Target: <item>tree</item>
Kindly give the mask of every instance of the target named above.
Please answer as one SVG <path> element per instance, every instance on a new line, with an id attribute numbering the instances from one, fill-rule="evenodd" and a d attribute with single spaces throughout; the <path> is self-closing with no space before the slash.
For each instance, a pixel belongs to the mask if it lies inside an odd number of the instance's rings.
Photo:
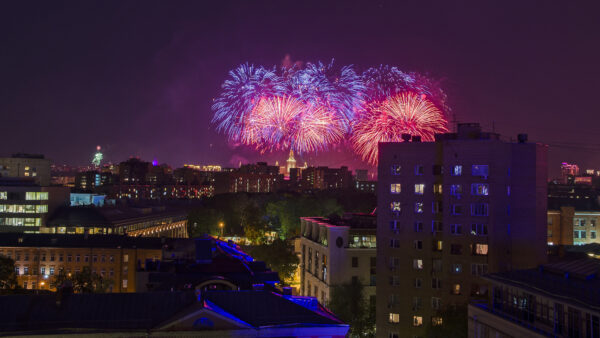
<path id="1" fill-rule="evenodd" d="M 365 299 L 364 288 L 362 284 L 358 281 L 353 280 L 352 282 L 339 285 L 333 287 L 329 298 L 328 308 L 341 319 L 350 325 L 350 336 L 355 337 L 375 337 L 375 306 Z"/>
<path id="2" fill-rule="evenodd" d="M 249 248 L 249 252 L 255 259 L 263 261 L 274 271 L 278 272 L 282 283 L 289 284 L 293 279 L 299 264 L 299 259 L 294 250 L 292 245 L 287 241 L 279 239 L 275 239 L 271 244 L 264 244 Z"/>
<path id="3" fill-rule="evenodd" d="M 220 235 L 219 223 L 223 222 L 224 218 L 223 213 L 213 208 L 202 207 L 192 211 L 188 216 L 188 222 L 189 232 L 192 237 L 198 237 L 204 234 L 207 234 L 215 236 Z"/>
<path id="4" fill-rule="evenodd" d="M 14 261 L 10 257 L 0 256 L 0 289 L 7 290 L 13 290 L 18 288 L 18 284 L 16 274 Z"/>
<path id="5" fill-rule="evenodd" d="M 249 204 L 242 212 L 241 222 L 242 227 L 244 230 L 244 234 L 249 241 L 254 245 L 261 244 L 265 242 L 265 231 L 267 230 L 267 226 L 266 222 L 263 218 L 263 213 L 257 205 Z"/>
<path id="6" fill-rule="evenodd" d="M 81 271 L 74 274 L 67 274 L 62 268 L 53 280 L 50 285 L 58 290 L 62 290 L 64 288 L 72 288 L 74 292 L 81 293 L 105 293 L 114 284 L 114 280 L 106 279 L 98 274 L 91 271 L 89 267 L 84 267 Z"/>

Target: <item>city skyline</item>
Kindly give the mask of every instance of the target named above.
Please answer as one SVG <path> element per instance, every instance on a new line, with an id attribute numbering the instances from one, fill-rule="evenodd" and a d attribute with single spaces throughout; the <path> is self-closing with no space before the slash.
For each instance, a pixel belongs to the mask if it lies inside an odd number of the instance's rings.
<path id="1" fill-rule="evenodd" d="M 2 28 L 7 34 L 0 39 L 8 52 L 0 55 L 1 88 L 4 95 L 0 105 L 5 121 L 1 130 L 8 142 L 3 142 L 0 151 L 4 156 L 17 152 L 42 153 L 57 163 L 84 164 L 89 162 L 92 148 L 101 144 L 108 159 L 114 162 L 134 156 L 179 166 L 189 162 L 227 165 L 265 160 L 271 163 L 285 158 L 285 154 L 262 155 L 250 149 L 231 145 L 210 123 L 212 100 L 217 97 L 228 70 L 242 63 L 277 65 L 289 54 L 293 61 L 335 60 L 362 69 L 372 65 L 388 64 L 440 78 L 454 115 L 449 122 L 479 122 L 486 129 L 505 135 L 528 133 L 531 141 L 549 144 L 550 177 L 558 176 L 560 162 L 576 162 L 583 168 L 600 168 L 597 153 L 600 146 L 594 143 L 595 126 L 592 122 L 581 126 L 580 121 L 592 121 L 595 108 L 593 90 L 599 86 L 597 62 L 600 49 L 595 43 L 600 30 L 594 16 L 596 6 L 520 3 L 455 5 L 440 3 L 433 7 L 419 4 L 403 5 L 382 1 L 377 3 L 355 2 L 341 6 L 334 3 L 283 4 L 230 2 L 224 4 L 184 3 L 177 7 L 158 2 L 153 6 L 138 7 L 126 2 L 83 3 L 61 7 L 54 3 L 38 3 L 33 11 L 27 4 L 9 4 L 2 16 Z M 336 167 L 347 164 L 356 169 L 367 166 L 355 155 L 339 147 L 307 157 L 308 162 Z M 403 15 L 397 20 L 399 13 L 419 13 L 423 15 Z M 9 141 L 20 139 L 19 146 Z"/>

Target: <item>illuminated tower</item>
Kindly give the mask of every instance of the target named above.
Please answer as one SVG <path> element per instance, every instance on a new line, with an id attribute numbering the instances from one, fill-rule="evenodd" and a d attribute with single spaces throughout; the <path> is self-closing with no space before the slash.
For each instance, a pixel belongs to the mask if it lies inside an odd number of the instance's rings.
<path id="1" fill-rule="evenodd" d="M 290 150 L 289 157 L 287 160 L 287 174 L 289 175 L 291 167 L 292 168 L 296 168 L 296 159 L 295 161 L 293 150 Z"/>
<path id="2" fill-rule="evenodd" d="M 93 157 L 92 163 L 96 168 L 100 167 L 101 162 L 103 159 L 103 155 L 100 150 L 101 150 L 101 146 L 100 148 L 99 144 L 96 148 L 96 152 Z"/>

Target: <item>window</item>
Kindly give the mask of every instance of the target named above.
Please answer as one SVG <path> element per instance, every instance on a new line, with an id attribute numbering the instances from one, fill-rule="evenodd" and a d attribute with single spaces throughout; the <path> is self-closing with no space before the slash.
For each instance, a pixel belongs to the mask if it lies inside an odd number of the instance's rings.
<path id="1" fill-rule="evenodd" d="M 391 168 L 391 175 L 400 175 L 401 173 L 401 166 L 399 165 L 392 165 Z"/>
<path id="2" fill-rule="evenodd" d="M 399 286 L 400 284 L 400 280 L 399 276 L 398 276 L 395 275 L 390 277 L 390 285 L 395 286 Z"/>
<path id="3" fill-rule="evenodd" d="M 72 262 L 72 255 L 68 254 L 67 257 L 67 262 Z"/>
<path id="4" fill-rule="evenodd" d="M 20 267 L 17 265 L 15 265 L 15 273 L 18 275 L 20 275 Z"/>
<path id="5" fill-rule="evenodd" d="M 351 262 L 352 260 L 352 267 L 354 268 L 358 267 L 358 257 L 352 257 Z"/>
<path id="6" fill-rule="evenodd" d="M 90 259 L 89 255 L 85 255 L 84 258 L 84 262 L 88 263 L 89 261 L 89 257 Z"/>
<path id="7" fill-rule="evenodd" d="M 462 245 L 460 244 L 451 244 L 450 247 L 450 251 L 452 255 L 461 255 L 462 253 Z"/>
<path id="8" fill-rule="evenodd" d="M 388 338 L 399 338 L 399 333 L 395 332 L 391 332 L 388 334 Z"/>
<path id="9" fill-rule="evenodd" d="M 415 213 L 423 213 L 424 208 L 423 206 L 423 202 L 415 202 Z"/>
<path id="10" fill-rule="evenodd" d="M 471 215 L 474 216 L 488 216 L 488 204 L 486 203 L 474 203 L 472 204 L 471 205 Z"/>
<path id="11" fill-rule="evenodd" d="M 479 176 L 485 178 L 487 178 L 489 175 L 489 166 L 487 165 L 472 165 L 472 176 Z"/>
<path id="12" fill-rule="evenodd" d="M 29 268 L 28 266 L 24 266 L 23 270 L 23 274 L 26 275 L 30 274 L 29 273 Z"/>
<path id="13" fill-rule="evenodd" d="M 351 278 L 351 282 L 354 286 L 355 285 L 359 284 L 359 281 L 358 276 L 352 276 Z M 317 294 L 316 288 L 315 290 L 315 294 Z"/>
<path id="14" fill-rule="evenodd" d="M 487 255 L 488 253 L 488 244 L 476 243 L 477 244 L 472 244 L 472 254 L 475 255 Z"/>
<path id="15" fill-rule="evenodd" d="M 460 235 L 462 232 L 462 225 L 460 224 L 451 224 L 451 233 L 455 235 Z"/>
<path id="16" fill-rule="evenodd" d="M 400 230 L 399 228 L 398 221 L 394 220 L 392 221 L 390 221 L 390 228 L 391 232 L 395 234 L 399 234 Z"/>
<path id="17" fill-rule="evenodd" d="M 62 262 L 64 261 L 64 254 L 59 254 L 59 261 Z"/>
<path id="18" fill-rule="evenodd" d="M 462 165 L 455 165 L 452 167 L 451 174 L 453 176 L 461 176 L 462 174 Z"/>
<path id="19" fill-rule="evenodd" d="M 40 270 L 41 275 L 45 275 L 46 269 L 45 267 L 41 267 Z"/>
<path id="20" fill-rule="evenodd" d="M 423 268 L 423 260 L 421 259 L 413 259 L 413 268 L 416 270 L 422 270 Z"/>
<path id="21" fill-rule="evenodd" d="M 128 280 L 127 279 L 123 279 L 122 282 L 122 287 L 123 289 L 127 289 L 128 284 Z"/>
<path id="22" fill-rule="evenodd" d="M 596 231 L 590 231 L 590 238 L 592 239 L 596 239 Z"/>
<path id="23" fill-rule="evenodd" d="M 123 257 L 123 262 L 127 263 L 128 261 L 128 254 L 124 254 Z"/>
<path id="24" fill-rule="evenodd" d="M 432 270 L 436 272 L 442 272 L 443 268 L 443 264 L 441 259 L 433 259 L 432 262 Z"/>
<path id="25" fill-rule="evenodd" d="M 596 221 L 595 219 L 591 219 L 590 221 L 590 225 L 591 227 L 595 227 L 596 225 Z"/>
<path id="26" fill-rule="evenodd" d="M 433 165 L 432 171 L 433 175 L 442 175 L 443 173 L 443 166 L 441 165 Z"/>
<path id="27" fill-rule="evenodd" d="M 443 241 L 439 240 L 437 240 L 432 242 L 432 251 L 437 252 L 438 252 L 442 251 L 443 245 Z"/>
<path id="28" fill-rule="evenodd" d="M 443 321 L 442 317 L 438 316 L 432 316 L 431 318 L 432 326 L 441 326 Z"/>
<path id="29" fill-rule="evenodd" d="M 437 310 L 441 309 L 441 306 L 442 302 L 441 298 L 436 297 L 432 297 L 431 300 L 431 305 L 432 309 Z"/>
<path id="30" fill-rule="evenodd" d="M 453 264 L 452 267 L 452 273 L 454 274 L 458 274 L 462 273 L 462 264 Z"/>
<path id="31" fill-rule="evenodd" d="M 586 231 L 584 230 L 575 230 L 574 233 L 574 239 L 585 239 L 586 237 Z"/>
<path id="32" fill-rule="evenodd" d="M 401 211 L 401 203 L 398 201 L 392 201 L 390 204 L 390 209 L 392 213 L 392 214 L 399 215 L 399 214 Z"/>
<path id="33" fill-rule="evenodd" d="M 413 297 L 413 303 L 412 310 L 415 311 L 420 310 L 422 307 L 422 298 L 420 297 Z"/>
<path id="34" fill-rule="evenodd" d="M 390 184 L 390 193 L 394 194 L 398 194 L 401 193 L 401 184 L 399 183 L 394 183 Z"/>
<path id="35" fill-rule="evenodd" d="M 433 277 L 432 280 L 432 288 L 435 289 L 440 289 L 442 284 L 440 279 L 435 277 Z"/>
<path id="36" fill-rule="evenodd" d="M 110 263 L 111 262 L 114 262 L 114 257 L 112 254 L 109 258 Z"/>
<path id="37" fill-rule="evenodd" d="M 106 262 L 106 257 L 107 256 L 103 255 L 101 257 L 101 262 L 104 262 L 102 263 Z"/>
<path id="38" fill-rule="evenodd" d="M 436 201 L 432 202 L 432 211 L 434 214 L 438 214 L 443 212 L 443 202 L 441 201 Z"/>
<path id="39" fill-rule="evenodd" d="M 420 165 L 416 165 L 415 168 L 415 175 L 423 175 L 424 173 L 424 166 Z"/>
<path id="40" fill-rule="evenodd" d="M 399 318 L 400 318 L 398 313 L 390 313 L 389 316 L 389 322 L 392 323 L 399 323 Z"/>
<path id="41" fill-rule="evenodd" d="M 414 249 L 421 250 L 422 248 L 422 241 L 420 240 L 415 240 L 413 243 L 413 245 Z"/>
<path id="42" fill-rule="evenodd" d="M 397 239 L 391 239 L 390 242 L 390 248 L 399 248 L 400 246 L 400 241 Z"/>
<path id="43" fill-rule="evenodd" d="M 51 275 L 54 275 L 55 268 L 53 267 L 54 266 L 50 267 L 49 272 L 50 270 L 49 274 Z"/>
<path id="44" fill-rule="evenodd" d="M 415 222 L 414 225 L 414 231 L 417 232 L 423 232 L 423 223 L 421 222 Z"/>
<path id="45" fill-rule="evenodd" d="M 483 236 L 487 236 L 488 234 L 487 224 L 472 224 L 471 229 L 471 235 Z"/>
<path id="46" fill-rule="evenodd" d="M 458 184 L 452 184 L 450 187 L 450 195 L 458 197 L 460 197 L 462 193 L 462 185 Z"/>
<path id="47" fill-rule="evenodd" d="M 48 192 L 26 192 L 25 200 L 48 200 Z"/>
<path id="48" fill-rule="evenodd" d="M 76 262 L 80 262 L 80 256 L 78 253 L 76 256 Z"/>
<path id="49" fill-rule="evenodd" d="M 433 233 L 440 232 L 440 233 L 443 232 L 443 223 L 439 221 L 432 221 L 432 231 Z"/>
<path id="50" fill-rule="evenodd" d="M 434 184 L 433 186 L 433 190 L 434 194 L 442 194 L 443 190 L 443 185 L 441 184 Z"/>
<path id="51" fill-rule="evenodd" d="M 422 316 L 413 316 L 413 326 L 418 327 L 422 326 L 423 324 L 423 320 Z"/>
<path id="52" fill-rule="evenodd" d="M 423 195 L 425 190 L 425 184 L 419 183 L 421 184 L 415 184 L 414 187 L 415 194 L 419 195 Z"/>
<path id="53" fill-rule="evenodd" d="M 414 287 L 417 288 L 421 288 L 422 286 L 422 279 L 420 278 L 415 278 L 414 281 Z"/>
<path id="54" fill-rule="evenodd" d="M 471 193 L 472 195 L 481 196 L 487 196 L 489 193 L 489 185 L 484 183 L 474 183 L 472 184 L 471 185 Z"/>
<path id="55" fill-rule="evenodd" d="M 478 276 L 486 274 L 488 271 L 488 265 L 486 264 L 471 264 L 471 274 L 474 275 Z"/>
<path id="56" fill-rule="evenodd" d="M 55 257 L 54 253 L 51 253 L 50 257 L 50 261 L 55 261 Z"/>
<path id="57" fill-rule="evenodd" d="M 459 284 L 453 284 L 451 291 L 452 294 L 456 295 L 460 295 L 461 293 L 461 285 Z"/>
<path id="58" fill-rule="evenodd" d="M 463 211 L 462 210 L 462 205 L 457 204 L 453 204 L 452 206 L 451 204 L 451 214 L 454 215 L 462 215 Z"/>

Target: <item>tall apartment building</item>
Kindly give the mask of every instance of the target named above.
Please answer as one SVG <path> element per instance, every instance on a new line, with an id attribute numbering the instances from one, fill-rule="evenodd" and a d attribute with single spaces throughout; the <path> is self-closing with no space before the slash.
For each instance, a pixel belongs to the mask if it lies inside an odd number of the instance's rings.
<path id="1" fill-rule="evenodd" d="M 45 159 L 43 155 L 17 153 L 19 154 L 14 154 L 10 157 L 0 157 L 0 177 L 11 177 L 30 178 L 34 179 L 36 183 L 42 186 L 46 186 L 50 185 L 51 179 L 50 169 L 51 163 L 50 159 Z"/>
<path id="2" fill-rule="evenodd" d="M 546 260 L 546 198 L 547 192 L 546 146 L 527 142 L 525 135 L 520 135 L 518 143 L 502 142 L 498 134 L 482 132 L 478 124 L 460 124 L 457 133 L 436 135 L 435 142 L 421 143 L 419 137 L 405 137 L 405 143 L 379 143 L 377 230 L 378 241 L 377 278 L 377 332 L 379 337 L 423 337 L 427 326 L 444 325 L 444 310 L 456 305 L 464 305 L 473 297 L 484 297 L 487 293 L 487 282 L 478 277 L 486 273 L 536 267 Z"/>
<path id="3" fill-rule="evenodd" d="M 300 294 L 304 296 L 316 297 L 321 304 L 327 305 L 331 296 L 332 288 L 338 285 L 355 281 L 363 284 L 366 298 L 371 302 L 375 302 L 376 264 L 376 216 L 369 214 L 353 214 L 337 220 L 320 217 L 301 217 L 301 231 L 302 237 L 300 238 L 301 254 L 300 277 L 301 281 Z"/>

